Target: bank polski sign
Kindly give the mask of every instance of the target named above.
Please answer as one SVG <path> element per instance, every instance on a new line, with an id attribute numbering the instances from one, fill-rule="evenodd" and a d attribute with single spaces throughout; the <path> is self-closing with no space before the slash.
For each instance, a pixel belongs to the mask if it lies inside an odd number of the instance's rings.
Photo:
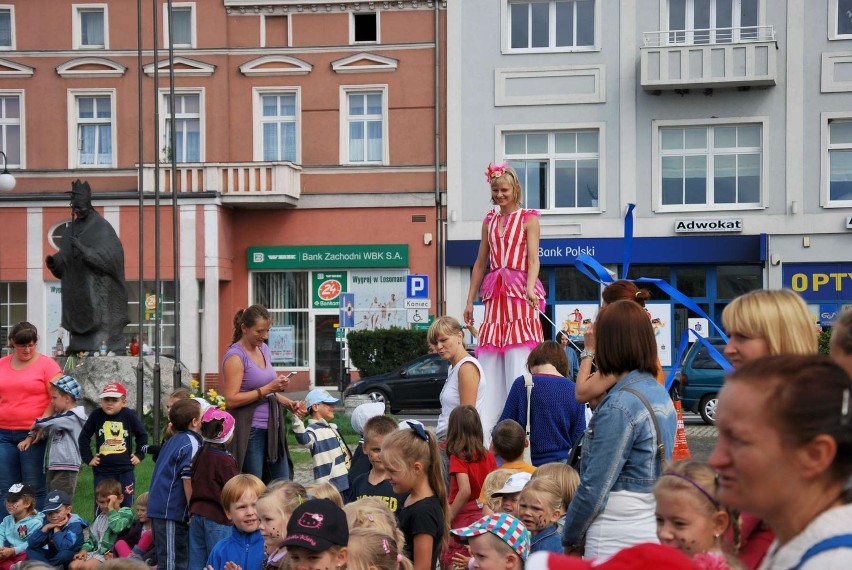
<path id="1" fill-rule="evenodd" d="M 709 218 L 707 219 L 676 219 L 674 229 L 676 233 L 726 232 L 743 232 L 743 220 L 740 218 Z"/>

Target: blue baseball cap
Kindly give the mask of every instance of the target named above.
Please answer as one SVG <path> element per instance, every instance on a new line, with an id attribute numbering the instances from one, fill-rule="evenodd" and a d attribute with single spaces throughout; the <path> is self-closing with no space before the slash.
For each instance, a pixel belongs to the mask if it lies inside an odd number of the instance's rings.
<path id="1" fill-rule="evenodd" d="M 320 403 L 335 405 L 340 403 L 340 400 L 333 397 L 325 390 L 317 389 L 313 389 L 306 395 L 306 405 L 309 410 L 316 404 L 322 404 Z"/>
<path id="2" fill-rule="evenodd" d="M 72 377 L 68 375 L 64 375 L 52 383 L 55 387 L 71 396 L 76 400 L 79 398 L 81 390 L 79 383 Z"/>

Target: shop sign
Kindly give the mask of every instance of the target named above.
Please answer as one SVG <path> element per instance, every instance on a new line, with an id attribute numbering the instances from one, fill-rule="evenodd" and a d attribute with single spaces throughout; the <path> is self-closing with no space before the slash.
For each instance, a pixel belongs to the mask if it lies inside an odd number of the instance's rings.
<path id="1" fill-rule="evenodd" d="M 312 272 L 312 309 L 340 308 L 340 294 L 347 291 L 347 272 Z"/>
<path id="2" fill-rule="evenodd" d="M 782 268 L 782 281 L 783 287 L 792 289 L 801 295 L 806 301 L 835 301 L 852 299 L 852 263 L 835 263 L 833 264 L 785 264 Z"/>
<path id="3" fill-rule="evenodd" d="M 743 222 L 742 218 L 713 218 L 711 219 L 676 219 L 674 230 L 677 233 L 725 232 L 739 232 L 743 231 Z"/>
<path id="4" fill-rule="evenodd" d="M 312 245 L 290 246 L 252 246 L 247 249 L 247 264 L 249 270 L 300 269 L 313 268 L 331 269 L 336 268 L 355 268 L 408 267 L 409 263 L 408 244 L 368 244 L 366 245 Z"/>

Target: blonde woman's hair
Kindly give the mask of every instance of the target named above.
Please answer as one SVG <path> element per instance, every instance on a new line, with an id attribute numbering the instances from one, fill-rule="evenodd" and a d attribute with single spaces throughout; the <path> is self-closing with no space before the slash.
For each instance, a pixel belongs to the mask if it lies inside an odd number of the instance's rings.
<path id="1" fill-rule="evenodd" d="M 502 511 L 502 496 L 495 497 L 492 495 L 503 487 L 510 476 L 521 471 L 517 469 L 498 469 L 489 473 L 484 480 L 482 487 L 485 495 L 485 503 L 494 513 L 498 513 Z"/>
<path id="2" fill-rule="evenodd" d="M 805 302 L 799 295 L 790 290 L 755 290 L 736 298 L 723 310 L 722 317 L 723 326 L 728 335 L 739 333 L 751 338 L 759 338 L 765 340 L 769 348 L 770 355 L 800 354 L 805 355 L 816 354 L 818 350 L 816 324 L 812 319 Z"/>
<path id="3" fill-rule="evenodd" d="M 287 520 L 298 506 L 307 500 L 307 492 L 304 486 L 298 483 L 292 481 L 279 479 L 272 482 L 270 484 L 259 498 L 258 501 L 269 501 L 282 519 Z"/>
<path id="4" fill-rule="evenodd" d="M 365 497 L 345 505 L 343 508 L 350 531 L 359 528 L 366 528 L 375 529 L 394 538 L 400 548 L 404 548 L 404 535 L 397 525 L 397 519 L 387 504 L 382 500 L 375 497 Z M 397 511 L 401 510 L 402 504 L 397 504 Z"/>
<path id="5" fill-rule="evenodd" d="M 337 488 L 333 485 L 327 482 L 314 483 L 306 486 L 305 489 L 312 498 L 317 499 L 328 499 L 335 503 L 337 506 L 342 508 L 344 504 L 343 498 Z"/>
<path id="6" fill-rule="evenodd" d="M 538 498 L 552 510 L 558 510 L 564 513 L 565 505 L 564 507 L 562 491 L 556 481 L 539 477 L 536 479 L 530 479 L 521 492 L 519 497 L 519 501 L 523 501 L 525 496 L 532 495 Z"/>
<path id="7" fill-rule="evenodd" d="M 736 553 L 739 547 L 741 531 L 738 512 L 723 505 L 718 500 L 718 482 L 715 471 L 706 463 L 690 459 L 675 462 L 667 467 L 654 486 L 654 494 L 658 497 L 660 493 L 684 491 L 698 498 L 700 504 L 704 505 L 706 514 L 710 516 L 720 511 L 727 512 L 729 520 L 729 526 L 732 530 L 733 536 L 732 552 Z"/>
<path id="8" fill-rule="evenodd" d="M 531 476 L 531 480 L 542 478 L 548 479 L 555 482 L 560 487 L 563 504 L 563 512 L 566 512 L 568 507 L 574 496 L 579 485 L 580 479 L 579 475 L 576 469 L 566 464 L 560 463 L 550 463 L 539 466 Z"/>
<path id="9" fill-rule="evenodd" d="M 349 539 L 347 569 L 352 570 L 369 570 L 374 568 L 378 570 L 413 570 L 413 563 L 401 554 L 402 548 L 393 537 L 377 529 L 360 527 L 351 530 Z"/>
<path id="10" fill-rule="evenodd" d="M 451 336 L 463 333 L 463 330 L 467 329 L 473 337 L 478 337 L 478 332 L 474 327 L 469 325 L 462 325 L 456 318 L 449 316 L 443 316 L 437 318 L 430 326 L 427 332 L 427 342 L 432 346 L 436 345 L 439 337 L 444 336 Z"/>

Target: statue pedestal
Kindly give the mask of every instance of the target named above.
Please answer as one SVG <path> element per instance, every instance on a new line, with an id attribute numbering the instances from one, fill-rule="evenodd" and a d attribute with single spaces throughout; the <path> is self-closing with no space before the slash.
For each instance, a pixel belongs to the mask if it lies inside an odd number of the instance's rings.
<path id="1" fill-rule="evenodd" d="M 85 406 L 87 413 L 100 406 L 99 397 L 101 389 L 108 383 L 119 382 L 127 388 L 127 407 L 137 409 L 136 370 L 139 357 L 127 356 L 92 356 L 78 360 L 74 369 L 69 372 L 81 386 L 81 394 L 77 404 Z M 146 355 L 143 359 L 143 412 L 150 411 L 153 405 L 154 383 L 153 376 L 155 357 Z M 174 379 L 173 375 L 174 359 L 160 356 L 160 400 L 163 406 L 174 387 Z M 190 388 L 191 375 L 185 367 L 181 366 L 181 381 L 183 386 Z"/>

